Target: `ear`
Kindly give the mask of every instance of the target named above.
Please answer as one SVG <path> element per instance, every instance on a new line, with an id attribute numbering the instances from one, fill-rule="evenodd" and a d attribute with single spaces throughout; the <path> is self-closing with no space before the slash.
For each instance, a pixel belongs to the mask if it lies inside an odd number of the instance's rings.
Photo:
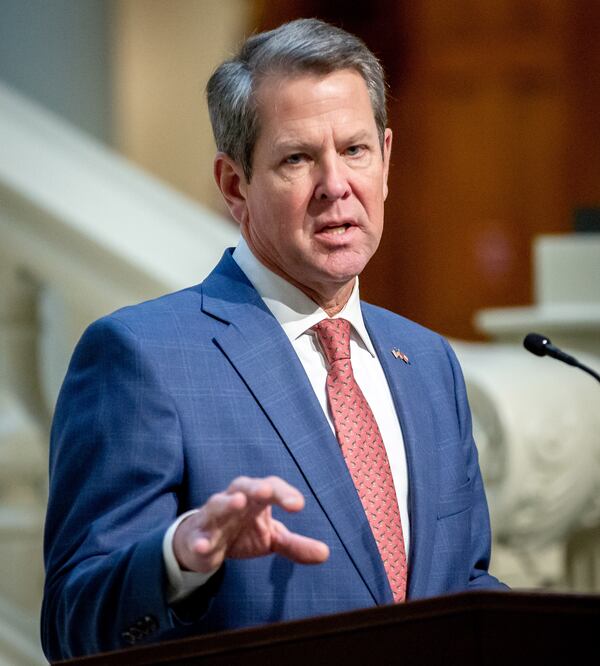
<path id="1" fill-rule="evenodd" d="M 222 152 L 218 152 L 214 161 L 214 174 L 215 180 L 223 196 L 233 218 L 241 225 L 247 220 L 248 212 L 246 201 L 247 189 L 247 182 L 242 168 L 229 156 Z"/>
<path id="2" fill-rule="evenodd" d="M 392 144 L 392 131 L 390 128 L 386 128 L 384 135 L 383 152 L 383 196 L 384 200 L 387 199 L 388 191 L 388 177 Z"/>

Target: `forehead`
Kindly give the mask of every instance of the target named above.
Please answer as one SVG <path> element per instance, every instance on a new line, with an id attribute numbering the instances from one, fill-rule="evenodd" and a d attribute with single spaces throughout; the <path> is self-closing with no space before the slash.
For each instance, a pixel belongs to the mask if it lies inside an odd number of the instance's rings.
<path id="1" fill-rule="evenodd" d="M 279 135 L 291 133 L 303 132 L 329 125 L 342 129 L 346 126 L 361 126 L 360 129 L 376 131 L 375 121 L 371 101 L 365 81 L 359 73 L 352 69 L 345 69 L 326 74 L 299 73 L 292 76 L 280 73 L 272 74 L 261 81 L 256 90 L 257 108 L 261 135 L 267 134 L 271 140 L 275 140 Z"/>

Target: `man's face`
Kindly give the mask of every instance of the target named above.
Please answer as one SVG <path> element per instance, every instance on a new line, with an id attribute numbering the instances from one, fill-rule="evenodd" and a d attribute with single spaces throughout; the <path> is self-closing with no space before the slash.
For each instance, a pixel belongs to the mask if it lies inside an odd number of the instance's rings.
<path id="1" fill-rule="evenodd" d="M 274 76 L 263 81 L 257 91 L 260 119 L 260 132 L 253 155 L 253 170 L 250 184 L 241 176 L 239 187 L 243 202 L 237 215 L 243 235 L 254 254 L 269 268 L 300 288 L 320 303 L 335 297 L 347 298 L 354 282 L 377 249 L 382 232 L 392 131 L 386 129 L 383 154 L 366 85 L 361 76 L 353 70 L 340 70 L 325 76 L 301 75 L 290 78 Z"/>

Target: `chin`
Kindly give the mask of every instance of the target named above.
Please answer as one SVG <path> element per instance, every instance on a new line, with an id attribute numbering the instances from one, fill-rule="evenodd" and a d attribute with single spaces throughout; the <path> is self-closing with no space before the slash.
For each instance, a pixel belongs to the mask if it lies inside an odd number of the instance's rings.
<path id="1" fill-rule="evenodd" d="M 361 274 L 371 257 L 358 256 L 355 254 L 350 257 L 340 258 L 336 261 L 329 262 L 325 270 L 331 280 L 338 283 L 343 284 Z"/>

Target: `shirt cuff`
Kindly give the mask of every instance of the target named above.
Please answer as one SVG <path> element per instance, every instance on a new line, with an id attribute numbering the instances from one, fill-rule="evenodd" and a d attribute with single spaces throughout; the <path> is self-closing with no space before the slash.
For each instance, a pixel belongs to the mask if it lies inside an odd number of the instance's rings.
<path id="1" fill-rule="evenodd" d="M 199 509 L 194 509 L 181 514 L 171 525 L 166 532 L 163 541 L 162 548 L 167 577 L 167 600 L 170 605 L 182 600 L 207 582 L 218 570 L 218 568 L 207 573 L 184 571 L 180 568 L 174 553 L 173 546 L 173 540 L 175 532 L 180 523 L 189 516 L 197 512 Z"/>

